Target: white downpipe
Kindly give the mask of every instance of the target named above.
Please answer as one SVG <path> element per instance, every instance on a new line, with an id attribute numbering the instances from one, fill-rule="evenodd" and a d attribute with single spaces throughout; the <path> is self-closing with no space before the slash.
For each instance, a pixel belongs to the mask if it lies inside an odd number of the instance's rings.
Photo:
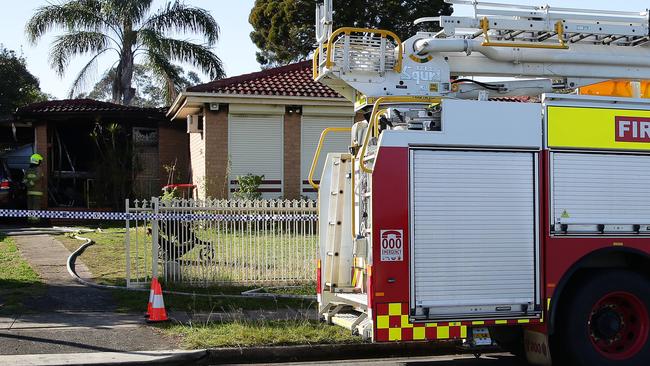
<path id="1" fill-rule="evenodd" d="M 623 66 L 632 67 L 650 67 L 650 48 L 640 47 L 595 46 L 589 45 L 571 44 L 569 50 L 557 50 L 482 46 L 482 41 L 478 40 L 452 39 L 440 39 L 430 38 L 418 40 L 414 43 L 414 48 L 419 54 L 449 52 L 463 52 L 468 53 L 477 52 L 494 61 L 518 63 L 551 63 L 597 65 Z"/>

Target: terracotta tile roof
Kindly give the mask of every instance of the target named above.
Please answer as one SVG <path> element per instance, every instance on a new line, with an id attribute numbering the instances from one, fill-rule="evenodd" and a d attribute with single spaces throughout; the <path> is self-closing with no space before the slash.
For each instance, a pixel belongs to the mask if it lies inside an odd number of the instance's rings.
<path id="1" fill-rule="evenodd" d="M 122 105 L 90 99 L 66 99 L 64 100 L 54 100 L 29 104 L 29 105 L 19 108 L 16 113 L 19 115 L 29 114 L 56 113 L 73 113 L 96 112 L 128 112 L 165 113 L 168 108 L 144 108 L 133 106 L 128 106 Z"/>
<path id="2" fill-rule="evenodd" d="M 343 98 L 338 93 L 326 86 L 313 80 L 312 75 L 312 62 L 309 60 L 284 66 L 214 81 L 188 88 L 187 92 L 205 92 L 238 95 L 255 95 L 278 96 L 307 97 L 334 98 Z"/>

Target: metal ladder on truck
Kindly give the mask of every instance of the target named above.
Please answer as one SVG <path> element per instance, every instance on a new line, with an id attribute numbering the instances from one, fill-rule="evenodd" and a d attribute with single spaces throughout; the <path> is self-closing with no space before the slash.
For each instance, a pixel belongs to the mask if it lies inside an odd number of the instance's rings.
<path id="1" fill-rule="evenodd" d="M 355 242 L 350 234 L 352 230 L 353 200 L 351 193 L 354 185 L 353 170 L 354 159 L 350 153 L 340 153 L 328 154 L 325 160 L 322 177 L 319 185 L 313 181 L 313 173 L 317 164 L 325 137 L 330 132 L 349 132 L 350 128 L 330 128 L 323 131 L 312 165 L 309 181 L 319 192 L 319 202 L 326 202 L 327 208 L 321 206 L 320 239 L 322 243 L 320 257 L 325 260 L 319 268 L 323 286 L 322 296 L 328 304 L 319 311 L 326 321 L 347 328 L 356 333 L 365 334 L 369 320 L 367 314 L 367 294 L 365 290 L 365 261 L 358 258 Z"/>
<path id="2" fill-rule="evenodd" d="M 314 79 L 329 86 L 354 103 L 357 110 L 371 108 L 377 98 L 385 96 L 446 97 L 465 99 L 476 99 L 482 91 L 490 97 L 533 96 L 565 89 L 572 89 L 613 79 L 634 80 L 650 79 L 649 55 L 650 29 L 648 12 L 605 11 L 544 6 L 529 6 L 461 0 L 444 0 L 453 5 L 471 5 L 474 9 L 474 16 L 447 16 L 417 19 L 416 23 L 436 22 L 442 30 L 435 32 L 420 32 L 404 41 L 390 31 L 347 27 L 332 31 L 331 0 L 327 0 L 317 11 L 317 48 L 314 59 Z M 503 81 L 478 83 L 468 77 L 509 77 Z"/>

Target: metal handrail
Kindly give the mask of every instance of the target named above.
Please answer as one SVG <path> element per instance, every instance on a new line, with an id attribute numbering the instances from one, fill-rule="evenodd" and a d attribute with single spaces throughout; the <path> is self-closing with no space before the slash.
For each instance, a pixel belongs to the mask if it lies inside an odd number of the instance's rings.
<path id="1" fill-rule="evenodd" d="M 316 48 L 313 56 L 312 65 L 312 75 L 314 80 L 318 79 L 319 73 L 319 59 L 320 47 Z"/>
<path id="2" fill-rule="evenodd" d="M 389 96 L 385 97 L 380 97 L 375 101 L 369 123 L 360 152 L 360 157 L 359 162 L 361 170 L 371 175 L 374 170 L 366 166 L 364 158 L 366 154 L 372 132 L 373 130 L 378 137 L 379 134 L 378 125 L 379 115 L 383 110 L 378 109 L 380 105 L 388 103 L 402 103 L 415 104 L 420 103 L 425 104 L 436 103 L 440 102 L 441 98 L 437 97 L 404 96 Z"/>
<path id="3" fill-rule="evenodd" d="M 313 181 L 313 175 L 315 172 L 316 167 L 325 138 L 330 132 L 351 132 L 351 127 L 331 127 L 323 130 L 321 134 L 319 142 L 314 156 L 312 162 L 311 167 L 309 173 L 308 180 L 310 184 L 315 190 L 319 190 L 320 185 Z"/>
<path id="4" fill-rule="evenodd" d="M 398 73 L 402 71 L 403 51 L 403 47 L 402 42 L 396 34 L 390 31 L 366 28 L 342 27 L 333 32 L 327 43 L 327 48 L 326 67 L 331 68 L 334 64 L 332 56 L 333 43 L 338 35 L 343 34 L 349 35 L 354 32 L 363 33 L 370 33 L 379 34 L 383 38 L 389 37 L 394 39 L 398 47 L 398 57 L 393 69 Z"/>

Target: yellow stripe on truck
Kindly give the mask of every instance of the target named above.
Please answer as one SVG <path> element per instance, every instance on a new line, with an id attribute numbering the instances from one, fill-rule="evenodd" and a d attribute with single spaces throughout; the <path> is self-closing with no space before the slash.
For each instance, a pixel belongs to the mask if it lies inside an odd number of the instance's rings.
<path id="1" fill-rule="evenodd" d="M 650 150 L 650 111 L 618 109 L 563 107 L 549 106 L 547 112 L 547 126 L 548 146 L 554 148 L 606 149 L 623 150 Z"/>

